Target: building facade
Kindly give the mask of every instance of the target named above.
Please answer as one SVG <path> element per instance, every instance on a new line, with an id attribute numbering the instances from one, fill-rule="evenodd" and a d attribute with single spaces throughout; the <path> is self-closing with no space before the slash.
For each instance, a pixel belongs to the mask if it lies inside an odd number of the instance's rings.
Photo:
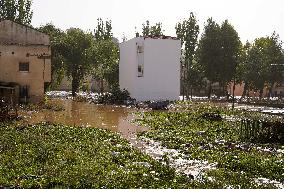
<path id="1" fill-rule="evenodd" d="M 180 55 L 181 43 L 178 39 L 170 37 L 160 36 L 162 37 L 137 37 L 128 41 L 126 41 L 120 44 L 119 82 L 120 89 L 125 89 L 129 91 L 131 97 L 134 98 L 138 101 L 159 100 L 178 100 L 180 93 Z"/>
<path id="2" fill-rule="evenodd" d="M 49 36 L 34 29 L 28 26 L 16 23 L 9 20 L 4 20 L 0 22 L 0 97 L 5 98 L 5 88 L 13 89 L 16 99 L 23 102 L 40 102 L 44 96 L 45 87 L 51 80 L 51 61 L 50 59 L 51 53 Z"/>

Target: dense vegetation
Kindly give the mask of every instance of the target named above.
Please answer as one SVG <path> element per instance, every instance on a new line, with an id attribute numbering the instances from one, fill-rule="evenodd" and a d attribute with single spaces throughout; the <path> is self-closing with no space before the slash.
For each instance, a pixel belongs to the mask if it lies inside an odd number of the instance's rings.
<path id="1" fill-rule="evenodd" d="M 8 19 L 9 20 L 14 21 L 19 23 L 24 24 L 30 25 L 32 19 L 33 13 L 33 12 L 31 9 L 32 4 L 32 0 L 0 0 L 0 20 Z"/>
<path id="2" fill-rule="evenodd" d="M 205 104 L 175 104 L 176 110 L 167 112 L 145 112 L 142 117 L 138 122 L 152 128 L 148 131 L 143 133 L 139 137 L 146 138 L 150 138 L 162 142 L 162 145 L 166 147 L 180 150 L 191 159 L 207 160 L 212 163 L 217 163 L 217 169 L 206 172 L 205 183 L 213 187 L 220 188 L 230 185 L 234 187 L 249 188 L 253 188 L 258 186 L 252 181 L 257 178 L 262 177 L 277 181 L 284 182 L 284 163 L 283 159 L 284 153 L 284 146 L 283 142 L 284 132 L 278 136 L 279 140 L 267 141 L 260 138 L 248 138 L 247 133 L 253 133 L 249 136 L 258 136 L 257 133 L 270 132 L 263 130 L 258 130 L 254 131 L 249 127 L 245 127 L 239 119 L 251 117 L 251 113 L 248 114 L 235 111 L 230 111 L 225 108 L 219 108 Z M 233 118 L 233 120 L 229 121 L 225 119 L 219 119 L 218 115 L 222 115 L 222 117 Z M 254 115 L 253 118 L 258 120 L 260 115 Z M 278 122 L 282 122 L 283 129 L 283 118 Z M 266 115 L 264 119 L 270 119 Z"/>
<path id="3" fill-rule="evenodd" d="M 53 125 L 45 123 L 30 126 L 26 126 L 16 123 L 0 123 L 0 132 L 0 187 L 39 188 L 143 188 L 184 188 L 190 183 L 189 179 L 176 173 L 175 170 L 154 160 L 148 156 L 143 154 L 129 145 L 129 143 L 118 135 L 102 129 L 70 127 L 61 125 Z"/>
<path id="4" fill-rule="evenodd" d="M 104 82 L 107 82 L 110 87 L 114 87 L 118 85 L 118 58 L 119 54 L 117 42 L 113 39 L 111 21 L 104 21 L 101 19 L 97 19 L 97 26 L 93 33 L 91 32 L 85 32 L 78 28 L 71 28 L 65 31 L 61 31 L 60 29 L 49 23 L 38 28 L 41 31 L 51 36 L 52 62 L 52 72 L 53 80 L 52 87 L 56 87 L 62 80 L 65 75 L 72 81 L 72 95 L 75 96 L 86 77 L 90 76 L 100 81 L 100 93 L 104 92 Z"/>

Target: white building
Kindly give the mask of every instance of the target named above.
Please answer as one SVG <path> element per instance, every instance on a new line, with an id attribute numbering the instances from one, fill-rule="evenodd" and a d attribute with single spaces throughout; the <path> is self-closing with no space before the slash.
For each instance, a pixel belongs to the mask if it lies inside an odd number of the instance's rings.
<path id="1" fill-rule="evenodd" d="M 128 90 L 132 98 L 134 98 L 138 101 L 157 100 L 178 100 L 180 93 L 180 57 L 181 41 L 175 38 L 163 36 L 159 38 L 143 37 L 137 37 L 128 41 L 126 41 L 120 44 L 119 80 L 120 88 Z"/>

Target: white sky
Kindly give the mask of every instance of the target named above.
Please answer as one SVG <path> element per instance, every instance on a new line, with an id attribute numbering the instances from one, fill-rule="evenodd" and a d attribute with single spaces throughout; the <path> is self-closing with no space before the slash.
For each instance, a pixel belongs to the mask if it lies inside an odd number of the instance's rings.
<path id="1" fill-rule="evenodd" d="M 274 30 L 279 34 L 281 39 L 284 41 L 284 0 L 174 0 L 176 1 L 166 0 L 33 0 L 33 9 L 34 13 L 32 23 L 34 27 L 51 22 L 56 26 L 64 30 L 74 26 L 85 30 L 93 30 L 96 26 L 97 18 L 108 19 L 112 20 L 113 32 L 115 36 L 121 41 L 124 32 L 128 39 L 135 37 L 135 26 L 140 33 L 142 25 L 148 18 L 151 24 L 158 22 L 162 22 L 165 35 L 175 36 L 175 24 L 183 18 L 188 18 L 190 12 L 194 12 L 202 28 L 207 19 L 211 17 L 219 23 L 226 19 L 234 26 L 243 42 L 247 40 L 251 41 L 258 37 L 271 35 Z"/>

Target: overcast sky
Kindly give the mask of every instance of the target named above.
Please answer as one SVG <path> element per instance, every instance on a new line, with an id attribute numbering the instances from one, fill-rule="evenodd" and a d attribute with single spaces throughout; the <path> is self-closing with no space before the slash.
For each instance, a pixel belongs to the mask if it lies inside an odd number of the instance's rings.
<path id="1" fill-rule="evenodd" d="M 165 35 L 175 36 L 175 24 L 182 19 L 188 18 L 190 12 L 194 12 L 202 28 L 207 19 L 211 17 L 219 23 L 226 19 L 234 26 L 243 42 L 247 40 L 251 41 L 258 37 L 270 35 L 275 31 L 280 35 L 280 39 L 284 41 L 284 0 L 174 0 L 176 1 L 168 0 L 33 0 L 33 9 L 34 13 L 32 23 L 34 27 L 51 22 L 56 26 L 64 30 L 74 26 L 86 30 L 93 30 L 96 26 L 97 18 L 108 19 L 112 20 L 113 30 L 114 36 L 121 40 L 124 33 L 128 39 L 135 37 L 135 26 L 141 32 L 142 23 L 148 19 L 150 23 L 162 22 Z"/>

